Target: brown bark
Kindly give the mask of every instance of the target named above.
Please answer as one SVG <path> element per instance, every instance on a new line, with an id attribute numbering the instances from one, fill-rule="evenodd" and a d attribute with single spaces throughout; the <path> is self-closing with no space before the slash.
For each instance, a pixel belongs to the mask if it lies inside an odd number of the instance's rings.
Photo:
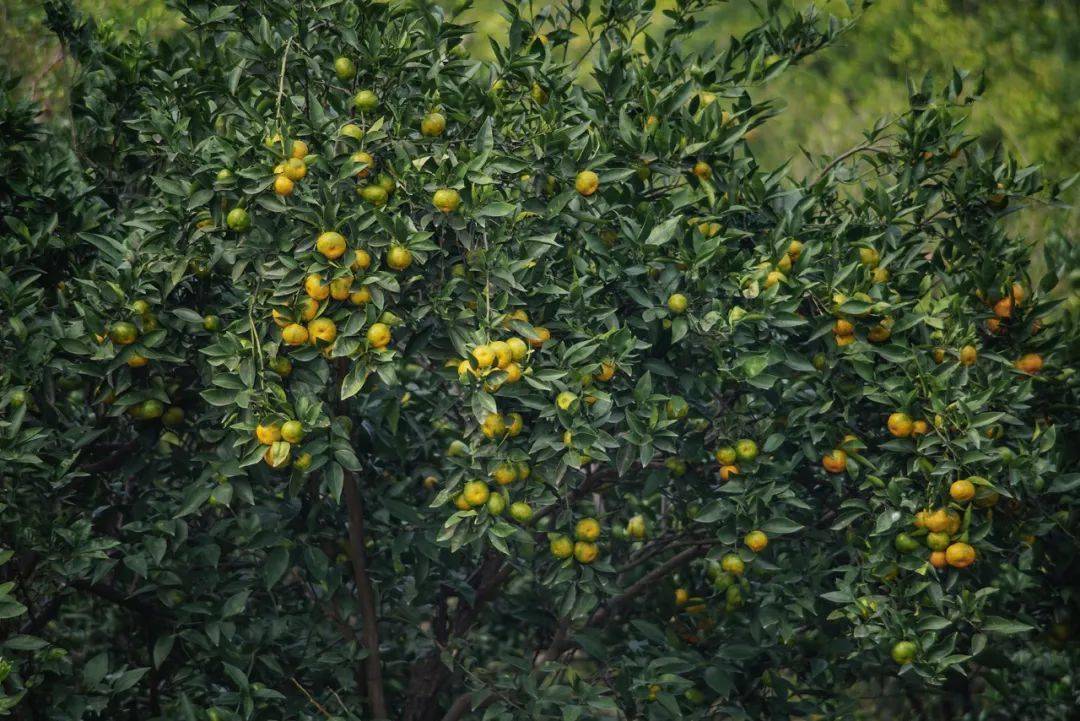
<path id="1" fill-rule="evenodd" d="M 356 480 L 352 473 L 346 471 L 343 489 L 348 515 L 348 533 L 352 568 L 361 614 L 361 635 L 365 649 L 368 654 L 365 660 L 365 676 L 370 709 L 374 719 L 384 719 L 388 718 L 382 674 L 381 658 L 379 644 L 377 612 L 373 588 L 368 574 L 366 556 L 364 548 L 364 526 L 362 507 Z"/>

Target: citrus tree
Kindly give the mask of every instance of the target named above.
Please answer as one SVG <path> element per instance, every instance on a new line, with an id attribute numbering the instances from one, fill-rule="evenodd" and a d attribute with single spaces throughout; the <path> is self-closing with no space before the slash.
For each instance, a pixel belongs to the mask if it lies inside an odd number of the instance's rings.
<path id="1" fill-rule="evenodd" d="M 0 339 L 0 539 L 10 555 L 0 592 L 6 690 L 20 719 L 400 719 L 791 718 L 818 714 L 1065 718 L 1075 706 L 1076 452 L 1076 317 L 1051 293 L 1077 259 L 1063 238 L 1040 239 L 1046 275 L 1030 278 L 1031 241 L 1010 235 L 1006 219 L 1032 203 L 1056 203 L 1063 188 L 962 132 L 965 110 L 982 88 L 963 74 L 910 86 L 910 110 L 867 129 L 863 144 L 820 160 L 806 179 L 758 165 L 745 139 L 783 108 L 755 99 L 762 85 L 840 36 L 852 21 L 767 4 L 755 29 L 701 54 L 684 49 L 709 1 L 677 2 L 653 25 L 653 2 L 503 6 L 509 29 L 483 64 L 460 50 L 470 30 L 439 5 L 257 0 L 232 5 L 176 0 L 188 29 L 166 40 L 120 39 L 80 19 L 66 1 L 47 4 L 50 25 L 80 66 L 68 128 L 37 127 L 33 108 L 4 95 L 2 298 L 8 330 Z M 596 69 L 578 84 L 569 41 L 584 33 Z"/>

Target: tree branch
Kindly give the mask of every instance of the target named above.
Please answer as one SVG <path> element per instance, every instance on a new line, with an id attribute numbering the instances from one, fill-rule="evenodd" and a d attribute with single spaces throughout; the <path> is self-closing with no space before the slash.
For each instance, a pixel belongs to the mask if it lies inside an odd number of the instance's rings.
<path id="1" fill-rule="evenodd" d="M 351 564 L 361 613 L 363 644 L 368 653 L 365 662 L 365 675 L 368 689 L 368 697 L 372 715 L 376 719 L 388 718 L 383 682 L 377 623 L 378 623 L 374 593 L 368 573 L 364 548 L 363 513 L 355 476 L 346 470 L 343 488 L 348 515 L 348 532 Z"/>

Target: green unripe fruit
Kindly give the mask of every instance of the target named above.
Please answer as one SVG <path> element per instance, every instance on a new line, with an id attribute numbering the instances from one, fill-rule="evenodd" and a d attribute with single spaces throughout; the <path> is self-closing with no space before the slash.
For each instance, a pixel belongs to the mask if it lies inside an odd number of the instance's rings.
<path id="1" fill-rule="evenodd" d="M 236 232 L 242 232 L 246 231 L 250 228 L 251 222 L 250 215 L 244 208 L 236 207 L 229 212 L 226 218 L 226 223 L 229 228 Z"/>
<path id="2" fill-rule="evenodd" d="M 344 81 L 348 80 L 354 77 L 356 73 L 356 67 L 354 62 L 350 59 L 346 57 L 337 57 L 334 62 L 334 71 L 339 80 Z"/>
<path id="3" fill-rule="evenodd" d="M 373 111 L 378 107 L 379 101 L 378 97 L 372 90 L 361 90 L 354 96 L 354 105 L 356 109 L 362 112 L 369 112 Z"/>

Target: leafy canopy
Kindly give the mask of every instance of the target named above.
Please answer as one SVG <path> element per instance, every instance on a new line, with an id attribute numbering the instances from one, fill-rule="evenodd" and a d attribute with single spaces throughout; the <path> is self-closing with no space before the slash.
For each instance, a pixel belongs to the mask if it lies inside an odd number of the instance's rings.
<path id="1" fill-rule="evenodd" d="M 0 535 L 6 548 L 0 596 L 6 703 L 25 719 L 484 719 L 849 717 L 871 702 L 879 714 L 933 713 L 1064 718 L 1074 705 L 1075 492 L 1076 321 L 1050 293 L 1070 262 L 1060 237 L 1043 243 L 1044 277 L 1030 278 L 1031 244 L 1008 233 L 1002 221 L 1032 202 L 1056 201 L 1062 188 L 963 133 L 965 109 L 982 90 L 962 74 L 910 86 L 910 109 L 867 130 L 864 141 L 801 178 L 760 166 L 745 140 L 778 111 L 758 98 L 762 85 L 840 36 L 851 22 L 767 3 L 755 28 L 703 53 L 686 50 L 708 1 L 677 2 L 654 29 L 652 2 L 503 6 L 510 30 L 482 63 L 461 52 L 470 29 L 437 5 L 358 2 L 173 2 L 188 30 L 158 42 L 98 33 L 62 1 L 47 4 L 50 25 L 81 65 L 67 130 L 35 126 L 32 107 L 3 94 L 1 296 L 10 330 L 0 338 Z M 566 44 L 583 32 L 594 50 L 591 82 L 580 85 Z"/>

